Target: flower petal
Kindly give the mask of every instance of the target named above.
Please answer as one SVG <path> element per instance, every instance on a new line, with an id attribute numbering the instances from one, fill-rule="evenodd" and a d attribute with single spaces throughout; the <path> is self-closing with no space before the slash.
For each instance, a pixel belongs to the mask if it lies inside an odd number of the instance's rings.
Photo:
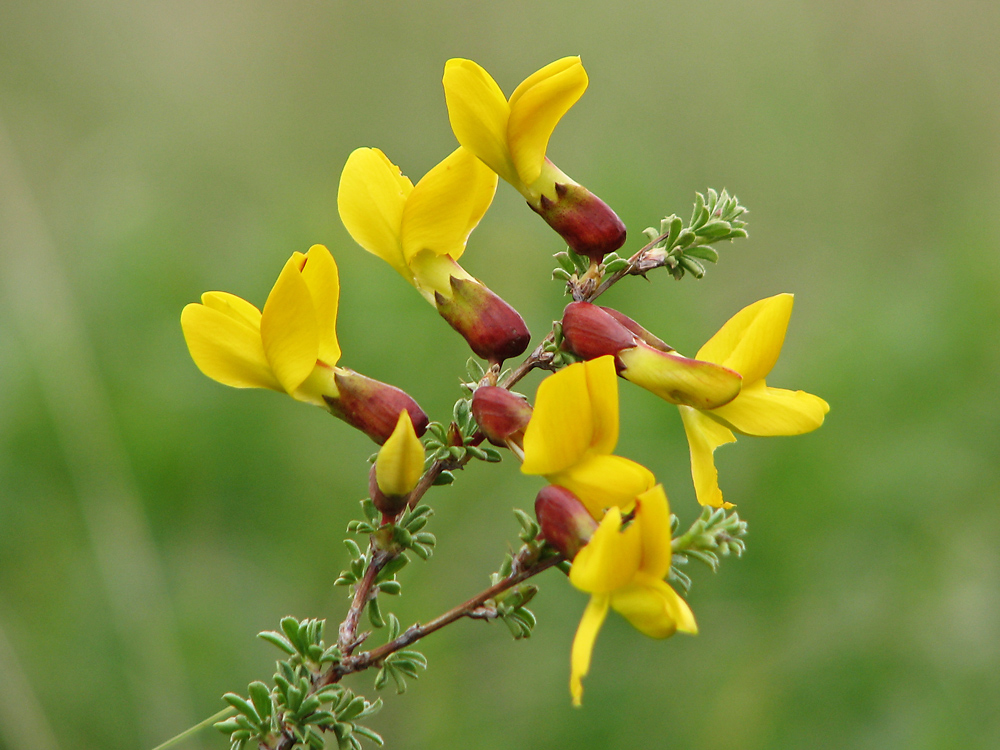
<path id="1" fill-rule="evenodd" d="M 554 129 L 562 117 L 579 99 L 587 88 L 588 78 L 579 57 L 567 57 L 549 64 L 525 80 L 515 91 L 510 100 L 510 115 L 507 127 L 507 140 L 511 156 L 521 180 L 527 185 L 534 183 L 540 176 L 545 159 L 548 142 Z"/>
<path id="2" fill-rule="evenodd" d="M 246 324 L 259 333 L 261 313 L 254 305 L 233 294 L 222 292 L 207 292 L 202 295 L 202 304 L 206 306 L 220 311 Z"/>
<path id="3" fill-rule="evenodd" d="M 743 389 L 769 374 L 779 356 L 794 302 L 794 296 L 790 294 L 780 294 L 756 302 L 746 307 L 731 318 L 698 352 L 697 358 L 720 364 L 737 372 L 743 376 Z"/>
<path id="4" fill-rule="evenodd" d="M 642 556 L 640 570 L 655 579 L 661 579 L 669 572 L 672 561 L 672 534 L 669 505 L 663 486 L 658 484 L 637 496 L 635 523 L 639 524 L 642 541 Z"/>
<path id="5" fill-rule="evenodd" d="M 698 502 L 702 505 L 717 507 L 733 507 L 724 501 L 718 483 L 718 475 L 713 456 L 714 450 L 723 444 L 735 442 L 735 436 L 727 429 L 702 413 L 690 407 L 679 407 L 690 449 L 692 475 Z"/>
<path id="6" fill-rule="evenodd" d="M 415 254 L 423 250 L 429 250 L 439 255 L 447 255 L 456 260 L 462 255 L 471 232 L 478 224 L 493 200 L 497 184 L 497 175 L 470 151 L 460 146 L 425 175 L 416 185 L 406 202 L 401 218 L 401 241 L 404 257 L 408 264 Z"/>
<path id="7" fill-rule="evenodd" d="M 301 272 L 303 278 L 309 290 L 316 312 L 319 331 L 319 340 L 318 359 L 332 367 L 340 360 L 341 352 L 336 331 L 339 296 L 339 272 L 333 257 L 325 246 L 316 244 L 306 254 L 306 260 Z"/>
<path id="8" fill-rule="evenodd" d="M 655 477 L 649 470 L 634 461 L 614 455 L 593 455 L 563 471 L 546 475 L 548 481 L 568 489 L 576 495 L 596 520 L 602 518 L 607 508 L 614 506 L 627 510 L 633 506 L 636 496 L 651 488 L 655 483 Z"/>
<path id="9" fill-rule="evenodd" d="M 717 407 L 730 401 L 740 392 L 742 378 L 738 373 L 714 363 L 685 357 L 678 354 L 659 351 L 643 343 L 623 350 L 618 355 L 625 367 L 622 377 L 646 389 L 671 403 L 704 409 Z"/>
<path id="10" fill-rule="evenodd" d="M 600 454 L 611 454 L 616 446 L 619 434 L 619 414 L 618 385 L 614 357 L 604 356 L 584 363 L 587 379 L 587 386 L 591 407 L 592 430 L 591 447 L 594 452 Z"/>
<path id="11" fill-rule="evenodd" d="M 460 144 L 471 151 L 501 177 L 516 187 L 520 182 L 507 146 L 507 130 L 510 108 L 503 93 L 492 77 L 480 66 L 471 60 L 456 58 L 446 62 L 443 82 L 450 123 L 456 137 Z"/>
<path id="12" fill-rule="evenodd" d="M 305 261 L 305 255 L 295 252 L 286 263 L 268 297 L 261 317 L 261 338 L 265 354 L 273 372 L 286 391 L 290 394 L 307 378 L 316 365 L 320 335 L 316 309 L 312 301 L 309 289 L 301 274 L 301 269 Z"/>
<path id="13" fill-rule="evenodd" d="M 360 148 L 351 153 L 342 172 L 338 193 L 338 208 L 342 222 L 356 242 L 369 252 L 383 259 L 409 281 L 411 276 L 403 257 L 400 241 L 401 222 L 404 206 L 413 188 L 412 184 L 380 150 L 371 148 Z"/>
<path id="14" fill-rule="evenodd" d="M 386 496 L 401 496 L 410 493 L 417 484 L 423 473 L 425 453 L 423 445 L 417 437 L 408 410 L 402 409 L 395 428 L 380 450 L 375 464 L 377 485 Z"/>
<path id="15" fill-rule="evenodd" d="M 586 366 L 580 362 L 569 366 L 542 381 L 537 392 L 534 411 L 525 432 L 523 473 L 548 475 L 558 472 L 579 462 L 590 447 L 593 433 L 593 421 Z"/>
<path id="16" fill-rule="evenodd" d="M 258 387 L 282 391 L 282 387 L 274 376 L 264 354 L 259 330 L 241 317 L 240 313 L 233 314 L 232 310 L 222 311 L 217 306 L 221 300 L 234 296 L 216 292 L 212 292 L 205 295 L 209 304 L 190 304 L 185 307 L 181 316 L 182 329 L 191 355 L 198 368 L 207 376 L 225 385 L 240 388 Z M 242 309 L 241 305 L 234 305 L 234 309 Z M 254 307 L 240 299 L 245 306 Z"/>
<path id="17" fill-rule="evenodd" d="M 611 607 L 624 616 L 638 630 L 649 637 L 661 639 L 671 636 L 678 630 L 695 634 L 697 630 L 693 615 L 686 602 L 664 581 L 650 578 L 642 580 L 611 594 Z"/>
<path id="18" fill-rule="evenodd" d="M 578 707 L 581 703 L 583 690 L 582 685 L 582 678 L 586 676 L 589 671 L 592 653 L 596 638 L 607 614 L 609 601 L 607 596 L 593 595 L 582 617 L 572 644 L 571 657 L 571 671 L 570 688 L 573 704 Z"/>
<path id="19" fill-rule="evenodd" d="M 589 541 L 578 553 L 573 562 L 569 577 L 573 587 L 589 593 L 606 594 L 629 584 L 638 570 L 641 556 L 641 540 L 638 529 L 634 523 L 621 531 L 621 511 L 616 507 L 611 507 Z"/>
<path id="20" fill-rule="evenodd" d="M 731 403 L 706 413 L 719 419 L 732 429 L 743 434 L 758 436 L 785 436 L 803 434 L 816 429 L 822 425 L 830 407 L 822 398 L 806 392 L 767 387 L 764 380 L 760 380 L 751 387 L 746 389 Z"/>

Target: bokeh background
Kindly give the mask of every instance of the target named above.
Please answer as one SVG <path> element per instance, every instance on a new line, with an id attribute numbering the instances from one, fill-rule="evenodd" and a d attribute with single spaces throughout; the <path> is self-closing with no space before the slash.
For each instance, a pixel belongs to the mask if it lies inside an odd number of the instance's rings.
<path id="1" fill-rule="evenodd" d="M 437 419 L 448 414 L 468 353 L 463 342 L 390 268 L 356 247 L 338 221 L 335 200 L 340 168 L 355 146 L 379 146 L 416 179 L 453 148 L 439 77 L 449 56 L 476 58 L 509 93 L 522 78 L 558 56 L 582 54 L 591 88 L 557 129 L 549 150 L 555 162 L 618 209 L 637 248 L 643 228 L 674 212 L 687 217 L 695 190 L 727 187 L 750 208 L 750 239 L 729 246 L 704 280 L 632 279 L 605 298 L 689 354 L 744 304 L 781 291 L 797 293 L 796 310 L 772 384 L 820 393 L 833 407 L 823 430 L 797 439 L 744 440 L 717 453 L 724 490 L 750 524 L 747 555 L 716 574 L 697 568 L 690 598 L 703 634 L 654 643 L 611 616 L 598 642 L 582 711 L 569 707 L 568 647 L 586 599 L 553 572 L 541 579 L 536 635 L 514 644 L 502 625 L 463 621 L 425 641 L 430 671 L 371 722 L 393 748 L 992 748 L 1000 746 L 1000 397 L 1000 216 L 1000 5 L 990 1 L 505 3 L 194 0 L 0 2 L 0 747 L 147 749 L 222 708 L 220 694 L 272 674 L 275 651 L 254 636 L 286 614 L 341 619 L 347 599 L 331 584 L 346 560 L 342 531 L 364 493 L 369 440 L 325 414 L 272 393 L 227 389 L 201 376 L 188 357 L 177 320 L 182 307 L 207 289 L 226 289 L 261 304 L 288 254 L 320 241 L 332 248 L 344 279 L 339 327 L 346 365 L 407 389 Z M 506 459 L 499 467 L 476 465 L 431 496 L 440 548 L 428 564 L 410 566 L 396 612 L 404 623 L 433 616 L 482 588 L 516 532 L 511 507 L 529 507 L 539 485 Z M 462 262 L 521 311 L 538 337 L 566 302 L 549 275 L 560 241 L 504 183 Z M 697 514 L 677 409 L 623 383 L 621 453 L 653 468 L 685 523 Z M 222 748 L 227 740 L 208 729 L 186 747 Z M 372 694 L 370 673 L 350 685 Z"/>

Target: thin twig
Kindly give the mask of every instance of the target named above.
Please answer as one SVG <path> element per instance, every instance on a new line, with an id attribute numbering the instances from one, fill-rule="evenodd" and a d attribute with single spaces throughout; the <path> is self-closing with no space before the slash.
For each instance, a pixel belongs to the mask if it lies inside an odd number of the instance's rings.
<path id="1" fill-rule="evenodd" d="M 371 666 L 380 664 L 387 656 L 408 646 L 436 631 L 464 617 L 469 616 L 480 608 L 485 602 L 512 587 L 560 563 L 564 558 L 560 555 L 555 555 L 512 574 L 463 603 L 423 625 L 415 624 L 395 639 L 372 650 L 344 660 L 333 668 L 326 683 L 335 682 L 345 675 L 364 670 Z"/>

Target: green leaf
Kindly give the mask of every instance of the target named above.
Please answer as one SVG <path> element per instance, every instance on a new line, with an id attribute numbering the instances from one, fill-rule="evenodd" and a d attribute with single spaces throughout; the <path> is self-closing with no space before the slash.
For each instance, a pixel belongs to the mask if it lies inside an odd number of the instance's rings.
<path id="1" fill-rule="evenodd" d="M 266 720 L 270 718 L 272 711 L 272 703 L 269 689 L 263 682 L 257 681 L 249 683 L 248 690 L 249 696 L 258 715 L 261 719 Z"/>
<path id="2" fill-rule="evenodd" d="M 300 638 L 299 633 L 299 622 L 293 617 L 287 616 L 280 621 L 281 628 L 284 633 L 297 652 L 301 653 L 305 650 L 305 645 Z"/>
<path id="3" fill-rule="evenodd" d="M 260 725 L 261 719 L 257 712 L 252 705 L 239 695 L 232 693 L 225 693 L 223 698 L 227 703 L 241 713 L 255 725 Z"/>
<path id="4" fill-rule="evenodd" d="M 399 620 L 393 613 L 390 613 L 388 617 L 388 640 L 391 641 L 396 639 L 400 633 L 401 627 Z"/>
<path id="5" fill-rule="evenodd" d="M 272 644 L 291 656 L 295 653 L 295 649 L 285 637 L 275 631 L 264 631 L 258 634 L 258 637 Z"/>
<path id="6" fill-rule="evenodd" d="M 354 540 L 350 539 L 343 539 L 344 543 L 352 559 L 359 558 L 362 554 L 361 550 L 359 546 Z"/>
<path id="7" fill-rule="evenodd" d="M 378 587 L 381 592 L 390 595 L 399 595 L 401 592 L 401 584 L 397 581 L 385 581 L 380 583 Z"/>
<path id="8" fill-rule="evenodd" d="M 434 486 L 441 486 L 453 484 L 455 478 L 453 473 L 449 471 L 441 471 L 435 479 L 433 483 Z"/>
<path id="9" fill-rule="evenodd" d="M 719 257 L 718 252 L 706 245 L 697 245 L 687 249 L 684 254 L 689 257 L 693 257 L 705 260 L 709 262 L 716 263 Z"/>
<path id="10" fill-rule="evenodd" d="M 384 739 L 379 734 L 368 728 L 360 725 L 355 725 L 354 730 L 354 734 L 360 735 L 370 740 L 379 746 L 384 746 Z"/>
<path id="11" fill-rule="evenodd" d="M 368 618 L 372 626 L 379 629 L 385 626 L 385 622 L 381 614 L 377 598 L 373 598 L 368 601 L 367 610 Z"/>
<path id="12" fill-rule="evenodd" d="M 360 715 L 365 707 L 365 702 L 363 697 L 357 696 L 341 711 L 336 715 L 339 721 L 347 722 Z"/>

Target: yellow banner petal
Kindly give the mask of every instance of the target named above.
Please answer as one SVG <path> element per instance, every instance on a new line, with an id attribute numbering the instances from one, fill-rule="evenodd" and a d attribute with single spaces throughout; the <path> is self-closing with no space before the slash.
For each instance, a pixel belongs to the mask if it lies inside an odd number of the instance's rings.
<path id="1" fill-rule="evenodd" d="M 656 579 L 663 579 L 670 570 L 672 559 L 672 535 L 669 505 L 662 485 L 658 484 L 637 496 L 635 522 L 639 524 L 642 541 L 642 557 L 640 568 L 642 572 Z"/>
<path id="2" fill-rule="evenodd" d="M 717 409 L 712 410 L 709 414 L 721 420 L 735 431 L 752 436 L 786 436 L 803 434 L 816 429 L 822 425 L 830 407 L 822 398 L 806 392 L 767 387 L 765 381 L 761 380 L 743 391 L 733 402 Z"/>
<path id="3" fill-rule="evenodd" d="M 587 379 L 587 385 L 591 408 L 592 428 L 591 447 L 594 452 L 600 454 L 609 454 L 613 452 L 619 436 L 619 412 L 618 385 L 614 357 L 604 356 L 584 363 Z"/>
<path id="4" fill-rule="evenodd" d="M 303 254 L 295 253 L 286 263 L 268 297 L 261 317 L 261 338 L 265 354 L 273 372 L 286 391 L 291 395 L 314 369 L 317 359 L 320 334 L 316 310 L 301 272 L 305 259 Z"/>
<path id="5" fill-rule="evenodd" d="M 507 126 L 507 140 L 510 154 L 521 180 L 527 185 L 534 183 L 541 174 L 550 137 L 559 121 L 584 93 L 588 84 L 588 78 L 580 59 L 576 57 L 563 59 L 547 66 L 522 83 L 511 98 L 509 120 Z"/>
<path id="6" fill-rule="evenodd" d="M 717 507 L 731 507 L 731 504 L 725 503 L 718 482 L 718 473 L 714 463 L 713 453 L 716 448 L 727 443 L 735 442 L 736 438 L 729 430 L 693 408 L 684 406 L 679 407 L 690 450 L 692 475 L 698 502 L 702 505 Z"/>
<path id="7" fill-rule="evenodd" d="M 404 258 L 408 264 L 415 255 L 424 249 L 440 255 L 447 255 L 456 260 L 462 255 L 471 232 L 478 224 L 493 200 L 497 184 L 497 175 L 467 149 L 460 147 L 430 170 L 417 184 L 407 200 L 401 218 L 401 242 Z"/>
<path id="8" fill-rule="evenodd" d="M 193 303 L 186 306 L 181 315 L 182 328 L 191 356 L 200 370 L 209 377 L 225 385 L 240 388 L 258 387 L 282 391 L 282 387 L 273 374 L 264 354 L 259 331 L 238 316 L 214 307 L 223 293 L 210 293 L 213 306 Z"/>
<path id="9" fill-rule="evenodd" d="M 470 60 L 455 58 L 446 63 L 443 82 L 450 123 L 456 137 L 460 144 L 471 151 L 501 177 L 517 187 L 519 180 L 508 150 L 507 139 L 507 130 L 510 108 L 503 93 L 495 81 L 481 66 Z"/>
<path id="10" fill-rule="evenodd" d="M 636 497 L 655 485 L 655 477 L 649 470 L 634 461 L 614 455 L 593 455 L 560 472 L 546 475 L 548 481 L 568 489 L 576 495 L 596 520 L 602 518 L 606 509 L 614 506 L 627 510 L 633 506 Z"/>
<path id="11" fill-rule="evenodd" d="M 570 574 L 570 581 L 574 587 L 583 591 L 596 594 L 608 594 L 629 584 L 638 570 L 641 554 L 641 541 L 638 528 L 633 524 L 621 531 L 621 514 L 618 508 L 611 508 L 607 513 L 588 543 L 580 550 L 574 559 Z"/>
<path id="12" fill-rule="evenodd" d="M 333 257 L 325 246 L 316 244 L 312 246 L 306 254 L 306 260 L 301 273 L 310 293 L 316 311 L 319 333 L 319 346 L 317 358 L 332 367 L 340 360 L 341 352 L 336 331 L 339 297 L 339 272 Z"/>
<path id="13" fill-rule="evenodd" d="M 413 185 L 379 149 L 359 148 L 350 154 L 342 173 L 338 193 L 338 209 L 342 222 L 356 242 L 367 251 L 385 260 L 410 282 L 411 276 L 404 259 L 400 242 L 401 221 L 404 207 Z"/>
<path id="14" fill-rule="evenodd" d="M 570 690 L 574 706 L 580 706 L 583 692 L 582 679 L 589 671 L 593 648 L 598 634 L 607 614 L 609 601 L 607 596 L 593 595 L 582 617 L 572 644 L 571 657 L 571 669 Z"/>
<path id="15" fill-rule="evenodd" d="M 687 358 L 675 353 L 666 353 L 641 344 L 621 351 L 618 356 L 626 367 L 621 376 L 671 403 L 703 409 L 716 407 L 731 401 L 740 392 L 742 377 L 732 370 L 711 362 Z"/>
<path id="16" fill-rule="evenodd" d="M 579 462 L 590 447 L 593 433 L 593 421 L 586 369 L 584 364 L 578 363 L 569 366 L 542 381 L 538 388 L 534 410 L 524 436 L 524 461 L 521 468 L 523 473 L 548 475 L 561 471 Z"/>
<path id="17" fill-rule="evenodd" d="M 716 363 L 742 374 L 744 389 L 769 373 L 779 356 L 795 298 L 790 294 L 780 294 L 760 301 L 748 306 L 731 318 L 698 352 L 697 358 Z"/>

